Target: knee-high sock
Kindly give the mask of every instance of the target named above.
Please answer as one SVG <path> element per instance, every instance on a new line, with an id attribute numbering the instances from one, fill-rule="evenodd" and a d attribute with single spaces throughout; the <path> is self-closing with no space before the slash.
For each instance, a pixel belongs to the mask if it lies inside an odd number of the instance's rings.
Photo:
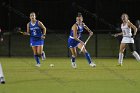
<path id="1" fill-rule="evenodd" d="M 0 63 L 0 78 L 3 77 L 4 77 L 2 67 Z"/>
<path id="2" fill-rule="evenodd" d="M 140 61 L 140 57 L 136 51 L 133 51 L 132 55 L 136 58 L 137 61 Z"/>
<path id="3" fill-rule="evenodd" d="M 44 60 L 46 58 L 45 53 L 43 50 L 41 56 Z"/>
<path id="4" fill-rule="evenodd" d="M 44 51 L 43 50 L 41 56 L 45 55 L 44 54 Z"/>
<path id="5" fill-rule="evenodd" d="M 123 55 L 124 57 L 123 53 L 119 53 L 119 56 L 118 63 L 121 64 L 123 63 Z"/>
<path id="6" fill-rule="evenodd" d="M 92 62 L 91 59 L 90 55 L 87 51 L 85 54 L 85 56 L 89 64 Z"/>
<path id="7" fill-rule="evenodd" d="M 75 56 L 72 55 L 71 60 L 71 62 L 75 62 Z"/>
<path id="8" fill-rule="evenodd" d="M 40 64 L 39 56 L 38 55 L 34 55 L 35 61 L 36 59 L 37 64 Z"/>

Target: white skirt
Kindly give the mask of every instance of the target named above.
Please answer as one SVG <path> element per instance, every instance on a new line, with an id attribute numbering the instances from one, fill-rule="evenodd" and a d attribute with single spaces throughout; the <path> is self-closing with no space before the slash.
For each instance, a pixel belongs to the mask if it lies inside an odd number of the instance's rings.
<path id="1" fill-rule="evenodd" d="M 134 39 L 130 37 L 123 37 L 121 43 L 134 43 Z"/>

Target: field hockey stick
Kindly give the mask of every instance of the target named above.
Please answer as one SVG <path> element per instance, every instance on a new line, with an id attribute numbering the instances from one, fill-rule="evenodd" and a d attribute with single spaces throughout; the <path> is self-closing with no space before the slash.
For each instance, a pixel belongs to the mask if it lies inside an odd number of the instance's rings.
<path id="1" fill-rule="evenodd" d="M 111 34 L 112 37 L 115 37 L 115 34 Z"/>
<path id="2" fill-rule="evenodd" d="M 84 44 L 79 52 L 80 55 L 83 49 L 84 48 L 91 37 L 91 35 L 90 35 L 85 42 L 85 46 Z"/>
<path id="3" fill-rule="evenodd" d="M 24 31 L 19 27 L 15 29 L 15 33 L 19 33 L 23 35 L 27 35 L 30 36 L 30 34 Z M 39 38 L 41 38 L 37 36 L 36 36 L 33 37 Z M 43 39 L 45 38 L 43 38 L 41 37 Z"/>
<path id="4" fill-rule="evenodd" d="M 111 34 L 111 36 L 116 38 L 117 37 L 119 36 L 115 34 Z"/>
<path id="5" fill-rule="evenodd" d="M 16 27 L 14 30 L 15 34 L 16 33 L 24 34 L 24 33 L 20 27 Z"/>
<path id="6" fill-rule="evenodd" d="M 19 27 L 18 29 L 17 27 L 16 33 L 19 33 L 23 35 L 27 35 L 30 36 L 30 34 L 24 31 Z M 39 38 L 40 38 L 40 37 L 36 36 L 33 37 Z M 40 39 L 45 39 L 43 38 L 41 37 L 42 38 Z"/>
<path id="7" fill-rule="evenodd" d="M 24 32 L 20 29 L 22 28 L 16 28 L 18 27 L 14 28 L 14 29 L 10 31 L 6 31 L 2 34 L 5 35 L 11 35 L 21 33 L 19 34 L 24 34 Z"/>

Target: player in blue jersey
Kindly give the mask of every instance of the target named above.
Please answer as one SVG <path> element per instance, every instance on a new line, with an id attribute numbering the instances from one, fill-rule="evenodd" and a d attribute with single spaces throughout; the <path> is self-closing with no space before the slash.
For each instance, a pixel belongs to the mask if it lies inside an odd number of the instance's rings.
<path id="1" fill-rule="evenodd" d="M 84 22 L 83 24 L 83 18 L 81 13 L 78 13 L 78 16 L 76 18 L 76 23 L 72 26 L 69 38 L 68 39 L 68 46 L 70 49 L 72 55 L 71 60 L 72 66 L 73 68 L 77 68 L 75 61 L 75 56 L 76 58 L 77 54 L 76 48 L 78 47 L 80 50 L 84 44 L 85 46 L 85 44 L 81 39 L 83 30 L 86 29 L 86 32 L 87 30 L 92 37 L 93 33 L 85 24 Z M 82 51 L 84 54 L 90 66 L 94 67 L 97 65 L 95 64 L 94 64 L 91 60 L 90 54 L 88 53 L 85 47 L 84 47 Z"/>
<path id="2" fill-rule="evenodd" d="M 34 57 L 37 63 L 36 66 L 39 67 L 40 67 L 40 59 L 39 58 L 40 56 L 45 57 L 45 54 L 43 50 L 44 41 L 46 34 L 46 28 L 41 21 L 37 20 L 36 19 L 36 14 L 33 12 L 31 12 L 30 15 L 30 20 L 31 20 L 27 25 L 27 32 L 24 34 L 29 35 L 30 35 L 30 45 L 32 48 L 34 55 Z"/>

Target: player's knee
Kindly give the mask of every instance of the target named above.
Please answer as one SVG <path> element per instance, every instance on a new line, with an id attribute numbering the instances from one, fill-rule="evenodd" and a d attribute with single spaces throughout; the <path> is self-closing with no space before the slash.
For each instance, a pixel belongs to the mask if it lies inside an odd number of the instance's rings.
<path id="1" fill-rule="evenodd" d="M 120 50 L 119 53 L 124 53 L 124 50 Z"/>
<path id="2" fill-rule="evenodd" d="M 76 53 L 71 56 L 76 57 L 77 57 L 77 53 Z"/>
<path id="3" fill-rule="evenodd" d="M 41 57 L 41 53 L 37 53 L 38 57 Z"/>

